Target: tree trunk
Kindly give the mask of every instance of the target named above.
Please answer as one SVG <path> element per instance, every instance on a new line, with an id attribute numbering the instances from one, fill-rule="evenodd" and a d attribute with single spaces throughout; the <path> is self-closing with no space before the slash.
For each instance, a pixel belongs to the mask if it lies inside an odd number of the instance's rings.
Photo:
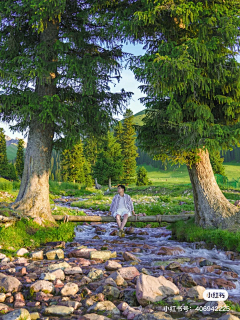
<path id="1" fill-rule="evenodd" d="M 111 188 L 111 177 L 109 177 L 108 182 L 109 191 Z"/>
<path id="2" fill-rule="evenodd" d="M 51 213 L 49 198 L 49 173 L 53 140 L 54 130 L 53 125 L 46 124 L 45 126 L 36 119 L 31 121 L 25 159 L 24 168 L 20 189 L 16 200 L 12 205 L 13 208 L 20 212 L 25 216 L 32 217 L 32 218 L 39 217 L 45 220 L 55 222 L 55 221 Z"/>
<path id="3" fill-rule="evenodd" d="M 39 217 L 43 220 L 55 223 L 55 219 L 52 217 L 49 198 L 49 174 L 54 132 L 54 124 L 47 119 L 46 123 L 40 122 L 39 115 L 42 110 L 41 102 L 44 96 L 53 96 L 56 92 L 56 86 L 55 79 L 57 75 L 57 69 L 56 64 L 53 68 L 53 61 L 57 61 L 57 52 L 52 48 L 58 37 L 58 20 L 49 21 L 47 18 L 46 23 L 46 27 L 40 35 L 40 41 L 45 47 L 45 51 L 42 56 L 47 73 L 36 79 L 36 84 L 35 91 L 40 98 L 39 108 L 31 118 L 29 129 L 29 133 L 25 159 L 24 168 L 20 189 L 17 199 L 12 205 L 12 207 L 20 212 L 24 215 L 30 217 Z"/>
<path id="4" fill-rule="evenodd" d="M 204 152 L 203 150 L 200 150 L 199 155 L 201 159 L 198 163 L 192 165 L 192 167 L 187 166 L 190 178 L 192 184 L 195 208 L 195 223 L 200 226 L 204 228 L 210 227 L 223 228 L 221 229 L 231 228 L 238 225 L 240 222 L 240 217 L 239 208 L 229 202 L 225 197 L 217 184 L 211 165 L 208 151 Z"/>

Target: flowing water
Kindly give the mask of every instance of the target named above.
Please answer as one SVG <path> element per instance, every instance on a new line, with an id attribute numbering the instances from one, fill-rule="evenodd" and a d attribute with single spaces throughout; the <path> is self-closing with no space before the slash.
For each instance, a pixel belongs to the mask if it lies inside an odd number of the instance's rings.
<path id="1" fill-rule="evenodd" d="M 171 240 L 171 231 L 164 227 L 154 228 L 135 228 L 130 231 L 134 232 L 122 238 L 110 234 L 118 228 L 116 223 L 94 223 L 76 226 L 75 231 L 76 236 L 75 240 L 81 244 L 98 249 L 105 245 L 108 249 L 119 253 L 125 251 L 131 252 L 142 261 L 136 266 L 140 270 L 143 268 L 148 273 L 154 276 L 165 275 L 173 275 L 173 271 L 161 269 L 161 266 L 166 266 L 173 261 L 178 261 L 182 267 L 193 268 L 187 272 L 194 280 L 198 285 L 202 285 L 206 288 L 219 288 L 219 281 L 217 285 L 215 280 L 225 280 L 223 286 L 228 292 L 229 298 L 234 298 L 232 299 L 240 304 L 240 255 L 236 256 L 233 261 L 227 252 L 214 248 L 215 249 L 198 248 L 200 243 L 190 243 Z M 169 248 L 178 247 L 183 248 L 182 252 L 177 251 L 170 255 L 158 255 L 159 248 L 164 246 Z M 205 259 L 209 260 L 211 264 L 219 266 L 211 270 L 206 266 L 200 267 L 198 262 Z M 75 208 L 79 210 L 85 211 L 87 215 L 106 215 L 106 212 Z M 174 269 L 174 274 L 179 274 L 184 273 L 180 270 Z M 209 286 L 202 284 L 203 278 L 206 283 L 211 283 Z M 69 207 L 69 203 L 59 204 Z M 230 288 L 224 287 L 226 283 Z"/>

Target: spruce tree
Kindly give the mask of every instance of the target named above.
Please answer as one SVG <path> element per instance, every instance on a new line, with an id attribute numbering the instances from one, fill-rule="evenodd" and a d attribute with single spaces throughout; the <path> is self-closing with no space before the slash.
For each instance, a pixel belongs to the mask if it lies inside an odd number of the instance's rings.
<path id="1" fill-rule="evenodd" d="M 221 157 L 220 153 L 221 152 L 217 150 L 213 150 L 209 155 L 210 160 L 211 164 L 214 174 L 219 174 L 223 176 L 226 176 L 225 171 L 225 169 L 223 165 L 224 158 Z"/>
<path id="2" fill-rule="evenodd" d="M 93 181 L 92 175 L 91 172 L 91 166 L 90 164 L 86 159 L 83 166 L 85 178 L 85 183 L 86 187 L 92 187 L 94 182 Z"/>
<path id="3" fill-rule="evenodd" d="M 9 168 L 7 156 L 6 141 L 4 132 L 3 128 L 0 128 L 0 177 L 2 177 L 7 178 L 9 174 Z"/>
<path id="4" fill-rule="evenodd" d="M 131 183 L 136 181 L 136 157 L 139 156 L 137 152 L 137 147 L 135 143 L 136 137 L 136 133 L 133 124 L 134 119 L 133 112 L 128 108 L 124 114 L 123 123 L 120 120 L 115 128 L 115 135 L 122 148 L 123 164 L 123 175 L 121 179 L 123 183 Z"/>
<path id="5" fill-rule="evenodd" d="M 22 176 L 24 168 L 24 140 L 22 139 L 21 138 L 18 142 L 17 154 L 16 159 L 16 166 L 17 174 L 22 180 Z"/>
<path id="6" fill-rule="evenodd" d="M 16 181 L 18 180 L 17 173 L 15 166 L 13 163 L 9 163 L 9 168 L 8 179 L 15 181 Z"/>
<path id="7" fill-rule="evenodd" d="M 137 171 L 137 180 L 136 185 L 138 186 L 149 185 L 153 183 L 148 179 L 147 173 L 147 169 L 146 171 L 145 167 L 139 167 Z"/>
<path id="8" fill-rule="evenodd" d="M 29 132 L 23 174 L 19 194 L 12 207 L 27 216 L 34 217 L 38 216 L 45 220 L 56 222 L 51 214 L 49 199 L 49 172 L 51 156 L 53 145 L 63 150 L 72 146 L 81 136 L 91 132 L 98 136 L 107 132 L 109 125 L 113 120 L 113 115 L 122 111 L 132 94 L 124 91 L 117 93 L 111 93 L 109 85 L 114 79 L 119 79 L 121 66 L 119 62 L 124 56 L 120 46 L 114 41 L 109 29 L 111 25 L 107 23 L 98 23 L 92 11 L 92 4 L 91 0 L 86 3 L 77 0 L 69 1 L 63 0 L 41 1 L 10 0 L 0 1 L 0 37 L 1 41 L 0 62 L 0 85 L 4 91 L 0 96 L 0 120 L 8 122 L 14 121 L 18 123 L 12 129 Z"/>
<path id="9" fill-rule="evenodd" d="M 146 53 L 142 56 L 138 56 L 130 58 L 130 66 L 136 77 L 143 85 L 139 87 L 147 96 L 141 99 L 147 108 L 146 115 L 143 120 L 144 125 L 140 127 L 138 136 L 139 146 L 156 159 L 172 161 L 174 163 L 186 163 L 192 185 L 195 205 L 195 222 L 202 227 L 214 227 L 227 228 L 240 223 L 240 216 L 239 209 L 233 205 L 226 199 L 217 185 L 209 159 L 209 153 L 215 150 L 231 148 L 240 141 L 240 86 L 240 65 L 237 59 L 238 52 L 240 19 L 239 12 L 240 5 L 239 1 L 226 0 L 212 1 L 139 1 L 109 2 L 105 0 L 99 0 L 96 8 L 100 14 L 105 14 L 105 18 L 111 21 L 118 29 L 119 34 L 125 34 L 126 40 L 132 39 L 139 40 L 145 45 Z"/>
<path id="10" fill-rule="evenodd" d="M 85 157 L 91 166 L 94 166 L 96 162 L 97 158 L 98 150 L 98 143 L 99 143 L 97 138 L 93 135 L 88 135 L 88 136 L 84 138 L 84 153 Z"/>
<path id="11" fill-rule="evenodd" d="M 103 149 L 99 154 L 95 165 L 93 168 L 94 172 L 94 176 L 100 184 L 104 184 L 108 183 L 109 190 L 111 189 L 111 185 L 113 181 L 119 181 L 123 173 L 123 169 L 122 152 L 121 145 L 117 141 L 113 134 L 113 132 L 109 132 L 103 144 Z"/>
<path id="12" fill-rule="evenodd" d="M 83 152 L 83 144 L 81 140 L 70 149 L 65 149 L 62 153 L 62 160 L 61 164 L 62 170 L 62 174 L 64 178 L 64 181 L 75 182 L 83 184 L 85 184 L 85 174 L 84 170 L 85 158 Z"/>

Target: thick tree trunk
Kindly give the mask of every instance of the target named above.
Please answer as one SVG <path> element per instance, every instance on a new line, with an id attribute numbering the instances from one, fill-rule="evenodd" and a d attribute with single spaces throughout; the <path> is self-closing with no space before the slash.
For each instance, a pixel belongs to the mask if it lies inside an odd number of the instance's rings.
<path id="1" fill-rule="evenodd" d="M 209 157 L 208 151 L 205 152 L 201 149 L 199 154 L 201 159 L 197 164 L 193 164 L 191 168 L 187 165 L 190 178 L 192 184 L 195 208 L 195 223 L 200 226 L 204 228 L 210 227 L 223 228 L 223 229 L 230 228 L 237 226 L 240 222 L 240 217 L 239 208 L 229 202 L 225 197 L 217 184 L 212 168 Z"/>
<path id="2" fill-rule="evenodd" d="M 111 188 L 111 177 L 109 177 L 108 182 L 109 191 Z"/>
<path id="3" fill-rule="evenodd" d="M 44 125 L 35 119 L 31 123 L 30 127 L 25 159 L 24 168 L 20 189 L 16 200 L 12 207 L 20 212 L 24 215 L 32 218 L 39 217 L 46 221 L 55 221 L 51 213 L 49 198 L 49 173 L 53 140 L 54 130 L 53 125 L 49 124 Z"/>
<path id="4" fill-rule="evenodd" d="M 56 64 L 53 68 L 53 61 L 57 61 L 57 53 L 54 49 L 53 46 L 58 37 L 58 20 L 49 21 L 47 18 L 46 23 L 46 27 L 40 35 L 40 41 L 45 48 L 42 58 L 45 65 L 46 74 L 41 75 L 41 77 L 36 79 L 36 86 L 35 91 L 40 98 L 39 108 L 32 117 L 29 129 L 29 133 L 23 173 L 19 194 L 16 200 L 12 205 L 13 208 L 19 211 L 24 215 L 30 217 L 40 217 L 42 220 L 54 223 L 56 222 L 51 213 L 49 198 L 49 173 L 54 132 L 54 124 L 47 119 L 46 123 L 42 123 L 39 118 L 39 115 L 42 110 L 41 102 L 44 98 L 44 96 L 53 96 L 56 92 L 56 86 L 55 79 L 57 75 L 57 69 Z"/>

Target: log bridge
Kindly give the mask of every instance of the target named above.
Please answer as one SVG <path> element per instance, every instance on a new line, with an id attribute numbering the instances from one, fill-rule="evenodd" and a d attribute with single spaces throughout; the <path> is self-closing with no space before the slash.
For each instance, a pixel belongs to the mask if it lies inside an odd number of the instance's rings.
<path id="1" fill-rule="evenodd" d="M 128 222 L 158 222 L 159 224 L 162 222 L 172 223 L 181 220 L 187 220 L 194 216 L 194 214 L 186 214 L 182 215 L 164 215 L 142 216 L 131 216 L 128 218 Z M 114 222 L 117 220 L 111 216 L 99 216 L 95 215 L 91 216 L 84 216 L 64 215 L 53 215 L 53 216 L 56 221 L 73 222 L 107 222 Z M 11 217 L 1 216 L 0 214 L 0 226 L 5 226 L 5 227 L 9 226 L 21 218 L 19 217 Z"/>
<path id="2" fill-rule="evenodd" d="M 128 218 L 128 222 L 159 222 L 157 223 L 166 222 L 170 223 L 175 222 L 181 220 L 187 220 L 194 216 L 194 214 L 185 214 L 183 215 L 164 215 L 142 216 L 131 216 Z M 116 220 L 114 217 L 110 216 L 99 216 L 95 215 L 91 216 L 74 216 L 70 215 L 66 216 L 60 215 L 55 215 L 52 217 L 54 217 L 56 221 L 83 222 L 115 222 Z"/>

